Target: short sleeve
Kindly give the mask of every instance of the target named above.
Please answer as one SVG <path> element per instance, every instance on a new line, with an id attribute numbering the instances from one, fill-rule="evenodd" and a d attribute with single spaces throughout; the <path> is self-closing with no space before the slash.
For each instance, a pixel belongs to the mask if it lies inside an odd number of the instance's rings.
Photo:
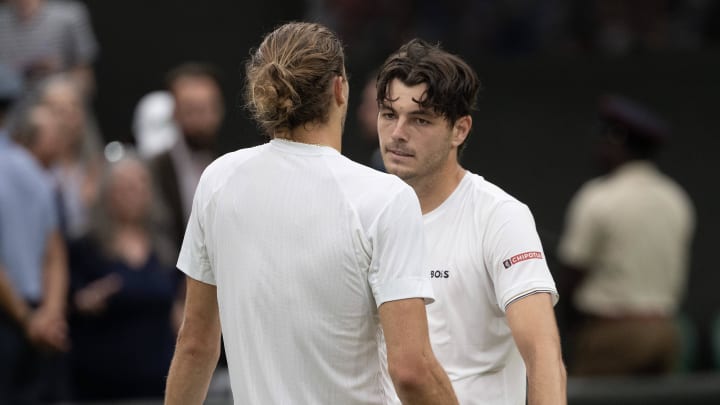
<path id="1" fill-rule="evenodd" d="M 567 214 L 565 228 L 560 240 L 558 247 L 558 256 L 563 263 L 580 268 L 585 268 L 593 262 L 599 245 L 601 230 L 599 218 L 600 214 L 593 203 L 592 192 L 589 188 L 582 188 L 570 203 Z"/>
<path id="2" fill-rule="evenodd" d="M 216 285 L 215 275 L 210 262 L 206 243 L 204 218 L 206 218 L 206 213 L 207 205 L 202 202 L 206 196 L 204 190 L 205 178 L 201 178 L 200 184 L 198 186 L 193 201 L 193 205 L 178 259 L 177 267 L 189 277 L 207 284 Z"/>
<path id="3" fill-rule="evenodd" d="M 516 201 L 508 201 L 500 205 L 493 211 L 488 219 L 483 241 L 483 248 L 485 264 L 492 279 L 498 306 L 504 311 L 511 302 L 531 294 L 542 292 L 550 293 L 553 297 L 553 304 L 558 301 L 557 289 L 548 267 L 545 255 L 530 210 L 523 204 Z"/>
<path id="4" fill-rule="evenodd" d="M 373 243 L 373 249 L 368 279 L 378 307 L 385 302 L 410 298 L 423 298 L 426 303 L 434 302 L 434 297 L 430 281 L 424 274 L 425 242 L 421 212 L 418 200 L 412 189 L 403 185 L 402 189 L 384 208 L 370 229 L 369 236 Z"/>

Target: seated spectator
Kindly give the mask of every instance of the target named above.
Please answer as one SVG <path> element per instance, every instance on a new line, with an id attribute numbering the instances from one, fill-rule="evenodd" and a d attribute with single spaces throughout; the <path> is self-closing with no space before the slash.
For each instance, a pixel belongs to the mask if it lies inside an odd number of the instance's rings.
<path id="1" fill-rule="evenodd" d="M 161 397 L 173 350 L 175 335 L 171 322 L 171 313 L 180 279 L 178 273 L 166 261 L 149 223 L 153 198 L 150 175 L 141 160 L 125 157 L 109 167 L 107 176 L 101 187 L 94 227 L 87 237 L 70 244 L 71 286 L 71 334 L 73 341 L 71 356 L 75 395 L 78 400 L 99 400 Z"/>

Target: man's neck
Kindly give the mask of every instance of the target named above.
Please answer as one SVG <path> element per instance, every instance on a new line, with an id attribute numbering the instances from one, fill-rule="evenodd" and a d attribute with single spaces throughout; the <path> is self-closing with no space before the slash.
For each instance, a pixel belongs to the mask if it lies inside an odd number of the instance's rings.
<path id="1" fill-rule="evenodd" d="M 332 125 L 332 123 L 326 124 L 311 124 L 301 125 L 288 132 L 276 134 L 275 138 L 286 139 L 297 142 L 315 145 L 332 147 L 339 152 L 341 151 L 341 129 L 339 125 Z"/>
<path id="2" fill-rule="evenodd" d="M 415 191 L 420 203 L 422 214 L 426 214 L 438 207 L 453 193 L 466 173 L 465 169 L 458 163 L 455 162 L 446 166 L 441 170 L 436 172 L 432 175 L 416 181 L 408 181 Z"/>

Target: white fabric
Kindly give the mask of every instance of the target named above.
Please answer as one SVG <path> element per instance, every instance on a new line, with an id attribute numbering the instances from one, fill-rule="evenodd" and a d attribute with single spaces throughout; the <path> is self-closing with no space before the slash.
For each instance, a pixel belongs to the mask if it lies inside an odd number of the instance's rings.
<path id="1" fill-rule="evenodd" d="M 532 293 L 543 292 L 552 293 L 554 303 L 558 298 L 554 282 L 548 268 L 531 213 L 527 207 L 478 175 L 467 172 L 454 192 L 442 205 L 424 216 L 427 243 L 430 248 L 426 273 L 431 279 L 437 300 L 434 304 L 427 307 L 433 350 L 450 377 L 461 405 L 481 404 L 486 405 L 525 405 L 526 381 L 525 366 L 512 337 L 505 314 L 505 309 L 512 301 Z"/>
<path id="2" fill-rule="evenodd" d="M 607 316 L 640 315 L 673 315 L 682 300 L 689 268 L 690 246 L 695 224 L 695 213 L 689 197 L 675 182 L 663 174 L 650 162 L 636 161 L 625 164 L 608 177 L 596 179 L 585 185 L 574 198 L 570 206 L 565 230 L 559 246 L 559 256 L 566 263 L 588 271 L 574 298 L 575 305 L 584 312 Z"/>
<path id="3" fill-rule="evenodd" d="M 145 158 L 151 158 L 170 149 L 179 140 L 179 131 L 173 118 L 174 100 L 169 91 L 154 91 L 143 96 L 136 106 L 133 116 L 133 130 L 139 154 Z"/>
<path id="4" fill-rule="evenodd" d="M 432 301 L 432 289 L 423 269 L 424 249 L 420 208 L 413 190 L 396 177 L 376 171 L 350 161 L 331 148 L 277 140 L 267 144 L 235 152 L 220 158 L 207 169 L 200 182 L 177 266 L 192 278 L 217 286 L 219 306 L 234 399 L 238 404 L 389 404 L 391 394 L 386 392 L 387 378 L 381 371 L 386 362 L 378 343 L 383 341 L 376 307 L 387 301 L 417 297 Z"/>

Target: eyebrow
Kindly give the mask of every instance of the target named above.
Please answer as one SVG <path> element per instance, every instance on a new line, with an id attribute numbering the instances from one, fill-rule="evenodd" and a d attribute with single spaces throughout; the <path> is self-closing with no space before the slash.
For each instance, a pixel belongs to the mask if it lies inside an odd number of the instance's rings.
<path id="1" fill-rule="evenodd" d="M 431 109 L 420 108 L 409 112 L 408 115 L 415 116 L 422 116 L 435 117 L 439 115 L 435 113 L 434 113 Z M 389 104 L 383 103 L 380 106 L 381 109 L 386 109 L 391 111 L 394 113 L 397 111 Z"/>

